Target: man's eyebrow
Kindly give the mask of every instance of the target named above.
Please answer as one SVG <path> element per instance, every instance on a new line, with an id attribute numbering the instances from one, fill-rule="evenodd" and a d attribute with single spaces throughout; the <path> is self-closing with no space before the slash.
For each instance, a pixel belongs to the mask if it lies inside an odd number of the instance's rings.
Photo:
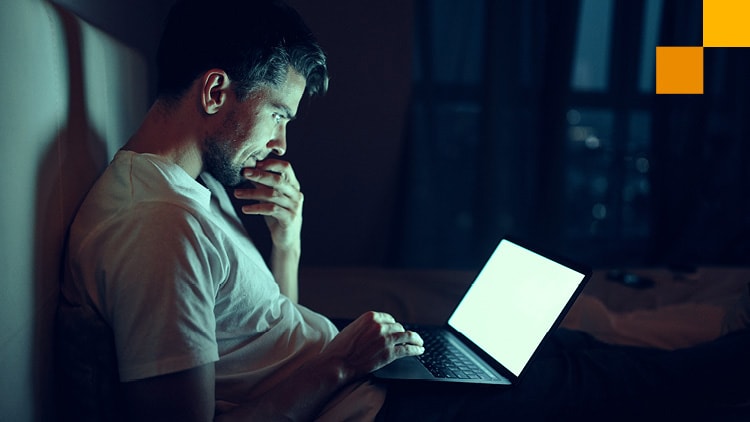
<path id="1" fill-rule="evenodd" d="M 279 103 L 273 103 L 272 106 L 282 111 L 286 118 L 290 120 L 290 121 L 295 119 L 296 117 L 289 107 L 283 104 Z"/>

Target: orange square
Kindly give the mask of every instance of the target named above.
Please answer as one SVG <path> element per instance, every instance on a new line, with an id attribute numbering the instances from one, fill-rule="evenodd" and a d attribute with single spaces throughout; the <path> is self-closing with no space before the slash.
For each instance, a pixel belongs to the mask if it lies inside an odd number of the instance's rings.
<path id="1" fill-rule="evenodd" d="M 750 1 L 744 0 L 703 0 L 703 47 L 750 47 L 750 6 Z"/>
<path id="2" fill-rule="evenodd" d="M 703 94 L 703 47 L 656 47 L 656 94 Z"/>

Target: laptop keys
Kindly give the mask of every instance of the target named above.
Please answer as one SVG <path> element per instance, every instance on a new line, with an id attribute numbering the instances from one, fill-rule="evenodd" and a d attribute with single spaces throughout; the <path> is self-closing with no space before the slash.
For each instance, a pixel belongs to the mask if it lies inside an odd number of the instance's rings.
<path id="1" fill-rule="evenodd" d="M 420 334 L 425 342 L 425 353 L 417 357 L 431 373 L 437 378 L 456 379 L 484 379 L 491 378 L 480 368 L 450 344 L 441 336 L 435 335 L 428 330 L 421 333 Z"/>

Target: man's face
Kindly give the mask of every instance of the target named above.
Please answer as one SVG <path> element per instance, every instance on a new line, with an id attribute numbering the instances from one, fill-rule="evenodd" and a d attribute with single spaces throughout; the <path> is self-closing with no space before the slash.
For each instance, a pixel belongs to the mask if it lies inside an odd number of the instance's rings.
<path id="1" fill-rule="evenodd" d="M 272 153 L 279 156 L 286 152 L 286 125 L 295 115 L 305 88 L 305 80 L 298 72 L 290 70 L 286 81 L 278 86 L 263 86 L 255 91 L 244 101 L 240 102 L 230 89 L 222 125 L 207 136 L 204 142 L 203 159 L 204 169 L 213 175 L 222 184 L 229 187 L 237 185 L 244 180 L 241 175 L 242 168 L 252 167 Z"/>

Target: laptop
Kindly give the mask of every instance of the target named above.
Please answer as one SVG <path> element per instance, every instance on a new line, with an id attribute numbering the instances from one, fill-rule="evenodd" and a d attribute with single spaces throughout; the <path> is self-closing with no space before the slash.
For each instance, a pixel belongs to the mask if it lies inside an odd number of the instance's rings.
<path id="1" fill-rule="evenodd" d="M 590 269 L 562 258 L 542 253 L 515 239 L 503 238 L 495 250 L 454 310 L 444 326 L 438 327 L 407 325 L 407 329 L 418 332 L 425 341 L 425 354 L 421 356 L 401 358 L 374 372 L 375 377 L 385 379 L 511 385 L 516 383 L 547 336 L 556 329 L 590 277 Z M 440 351 L 452 353 L 448 358 L 437 358 L 430 356 Z M 443 345 L 434 345 L 430 342 L 436 336 Z"/>

